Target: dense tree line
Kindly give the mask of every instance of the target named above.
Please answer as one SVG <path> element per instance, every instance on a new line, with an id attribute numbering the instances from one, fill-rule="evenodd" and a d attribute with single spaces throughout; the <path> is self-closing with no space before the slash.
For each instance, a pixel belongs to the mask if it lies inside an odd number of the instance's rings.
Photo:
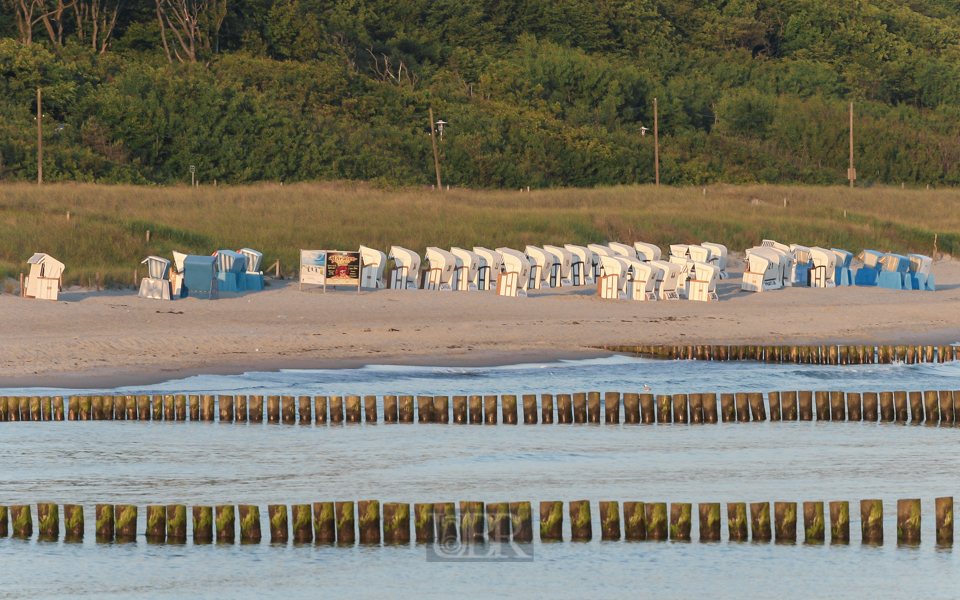
<path id="1" fill-rule="evenodd" d="M 45 180 L 164 183 L 189 180 L 188 165 L 195 165 L 200 181 L 233 183 L 335 179 L 370 180 L 389 185 L 430 184 L 434 179 L 427 110 L 448 123 L 439 146 L 444 183 L 471 187 L 586 186 L 653 181 L 653 98 L 658 99 L 662 181 L 674 184 L 770 182 L 843 183 L 847 173 L 848 102 L 856 105 L 856 155 L 860 182 L 953 185 L 960 182 L 960 60 L 960 6 L 945 0 L 0 0 L 0 180 L 36 179 L 36 88 L 43 88 Z"/>

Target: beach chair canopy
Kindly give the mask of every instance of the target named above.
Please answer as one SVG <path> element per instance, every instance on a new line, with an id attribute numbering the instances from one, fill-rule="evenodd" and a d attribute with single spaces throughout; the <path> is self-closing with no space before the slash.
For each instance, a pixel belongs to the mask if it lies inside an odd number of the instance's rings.
<path id="1" fill-rule="evenodd" d="M 810 248 L 795 244 L 791 244 L 790 249 L 794 257 L 795 264 L 806 267 L 811 265 L 811 253 Z"/>
<path id="2" fill-rule="evenodd" d="M 31 265 L 30 277 L 39 277 L 53 279 L 58 279 L 65 269 L 65 265 L 52 257 L 44 253 L 36 253 L 26 262 Z"/>
<path id="3" fill-rule="evenodd" d="M 167 279 L 170 267 L 170 261 L 164 258 L 156 256 L 149 256 L 140 263 L 147 265 L 148 273 L 149 278 L 156 279 Z"/>
<path id="4" fill-rule="evenodd" d="M 881 260 L 883 266 L 883 270 L 894 272 L 904 273 L 908 272 L 909 266 L 909 259 L 905 256 L 887 252 Z"/>
<path id="5" fill-rule="evenodd" d="M 399 246 L 392 246 L 388 257 L 393 259 L 398 267 L 406 267 L 407 271 L 406 278 L 407 284 L 412 283 L 415 288 L 419 279 L 419 273 L 421 265 L 421 258 L 416 252 Z"/>
<path id="6" fill-rule="evenodd" d="M 243 248 L 238 252 L 246 258 L 246 272 L 255 273 L 260 272 L 263 256 L 261 252 L 248 248 Z"/>
<path id="7" fill-rule="evenodd" d="M 436 247 L 427 247 L 425 256 L 430 264 L 431 271 L 438 269 L 440 270 L 440 278 L 439 283 L 444 284 L 451 284 L 455 271 L 458 267 L 462 266 L 462 262 L 452 253 Z"/>
<path id="8" fill-rule="evenodd" d="M 183 263 L 184 267 L 184 285 L 192 292 L 210 292 L 217 275 L 216 269 L 217 265 L 217 258 L 212 256 L 187 255 L 184 259 Z"/>
<path id="9" fill-rule="evenodd" d="M 648 261 L 660 260 L 662 256 L 662 251 L 658 246 L 642 242 L 634 242 L 634 249 L 637 255 L 641 260 Z"/>
<path id="10" fill-rule="evenodd" d="M 831 251 L 835 253 L 837 257 L 836 268 L 845 268 L 849 269 L 853 258 L 852 253 L 842 249 L 832 248 L 831 247 Z"/>
<path id="11" fill-rule="evenodd" d="M 571 276 L 571 270 L 573 262 L 573 253 L 568 249 L 550 245 L 546 245 L 542 248 L 554 257 L 554 264 L 559 264 L 560 268 L 560 275 L 561 279 L 569 279 Z"/>
<path id="12" fill-rule="evenodd" d="M 218 271 L 226 273 L 240 273 L 245 271 L 246 264 L 246 260 L 244 256 L 238 252 L 230 250 L 218 250 L 215 256 L 217 259 Z"/>
<path id="13" fill-rule="evenodd" d="M 182 273 L 184 269 L 184 264 L 185 258 L 189 255 L 176 251 L 172 252 L 174 260 L 173 263 L 178 273 Z"/>
<path id="14" fill-rule="evenodd" d="M 864 249 L 860 256 L 864 264 L 864 268 L 879 270 L 882 268 L 882 260 L 884 256 L 884 253 L 877 251 Z"/>
<path id="15" fill-rule="evenodd" d="M 932 264 L 932 258 L 927 256 L 915 254 L 908 255 L 910 263 L 909 268 L 910 272 L 929 276 Z"/>
<path id="16" fill-rule="evenodd" d="M 613 251 L 616 256 L 631 258 L 637 258 L 637 252 L 635 248 L 626 244 L 615 242 L 611 242 L 606 246 Z"/>

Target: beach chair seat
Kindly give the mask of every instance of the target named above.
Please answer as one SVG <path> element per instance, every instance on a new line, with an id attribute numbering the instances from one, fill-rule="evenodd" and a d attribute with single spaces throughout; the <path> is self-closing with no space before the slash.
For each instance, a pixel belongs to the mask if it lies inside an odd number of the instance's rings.
<path id="1" fill-rule="evenodd" d="M 658 246 L 652 244 L 641 242 L 634 242 L 634 249 L 639 259 L 648 262 L 657 260 L 661 260 L 662 252 Z"/>
<path id="2" fill-rule="evenodd" d="M 485 266 L 486 262 L 479 254 L 457 247 L 452 247 L 450 251 L 458 260 L 460 265 L 456 268 L 454 276 L 454 289 L 458 291 L 476 291 L 479 289 L 478 284 L 478 278 L 481 265 Z"/>
<path id="3" fill-rule="evenodd" d="M 581 286 L 593 284 L 598 262 L 596 254 L 590 249 L 586 247 L 569 244 L 565 244 L 564 249 L 568 250 L 571 254 L 571 278 L 573 286 Z"/>
<path id="4" fill-rule="evenodd" d="M 564 247 L 546 245 L 542 248 L 554 257 L 554 263 L 553 267 L 555 272 L 553 279 L 557 282 L 556 287 L 573 286 L 572 273 L 574 261 L 574 256 L 572 252 Z M 578 269 L 582 268 L 582 264 Z"/>
<path id="5" fill-rule="evenodd" d="M 497 279 L 501 271 L 503 259 L 501 254 L 497 251 L 481 247 L 473 247 L 473 252 L 480 256 L 485 264 L 480 264 L 478 268 L 477 281 L 478 290 L 485 290 L 496 289 Z"/>
<path id="6" fill-rule="evenodd" d="M 359 249 L 361 256 L 361 288 L 374 289 L 381 289 L 386 287 L 383 279 L 383 275 L 387 260 L 386 254 L 379 250 L 361 245 Z"/>
<path id="7" fill-rule="evenodd" d="M 387 257 L 394 260 L 395 267 L 388 272 L 387 282 L 390 289 L 419 289 L 421 259 L 419 255 L 415 252 L 405 248 L 393 245 Z"/>
<path id="8" fill-rule="evenodd" d="M 646 263 L 659 269 L 657 276 L 656 294 L 659 299 L 664 300 L 676 300 L 681 299 L 678 290 L 681 266 L 667 261 L 659 260 L 655 260 Z"/>
<path id="9" fill-rule="evenodd" d="M 427 290 L 448 291 L 453 291 L 454 277 L 457 269 L 464 264 L 452 253 L 436 247 L 427 247 L 425 257 L 429 264 L 429 268 L 426 283 L 422 288 Z"/>

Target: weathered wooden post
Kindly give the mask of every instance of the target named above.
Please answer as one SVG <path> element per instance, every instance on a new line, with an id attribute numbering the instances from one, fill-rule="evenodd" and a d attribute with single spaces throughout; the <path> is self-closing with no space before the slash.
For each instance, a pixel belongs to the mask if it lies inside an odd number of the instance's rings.
<path id="1" fill-rule="evenodd" d="M 831 414 L 831 421 L 842 421 L 846 420 L 845 396 L 844 392 L 830 392 Z"/>
<path id="2" fill-rule="evenodd" d="M 460 501 L 460 523 L 461 539 L 462 543 L 481 542 L 484 540 L 484 503 L 480 502 Z"/>
<path id="3" fill-rule="evenodd" d="M 364 417 L 366 422 L 371 423 L 375 423 L 378 421 L 377 404 L 377 396 L 373 395 L 366 395 L 364 398 Z M 301 422 L 303 422 L 303 416 L 301 413 Z M 308 423 L 309 421 L 309 415 L 308 417 Z M 309 410 L 309 403 L 308 408 Z"/>
<path id="4" fill-rule="evenodd" d="M 91 420 L 102 420 L 102 397 L 98 395 L 91 397 Z M 31 420 L 29 408 L 28 397 L 24 396 L 19 398 L 21 421 L 29 421 Z"/>
<path id="5" fill-rule="evenodd" d="M 341 424 L 344 420 L 344 415 L 343 396 L 331 396 L 327 398 L 329 403 L 328 412 L 329 410 L 328 416 L 329 422 L 335 424 Z"/>
<path id="6" fill-rule="evenodd" d="M 167 395 L 163 395 L 163 416 L 166 421 L 176 421 L 175 398 L 173 394 L 169 394 Z"/>
<path id="7" fill-rule="evenodd" d="M 829 505 L 830 510 L 831 540 L 832 543 L 848 543 L 850 539 L 849 526 L 849 502 L 845 501 L 832 501 Z"/>
<path id="8" fill-rule="evenodd" d="M 794 421 L 798 419 L 797 396 L 797 392 L 787 391 L 778 394 L 781 413 L 781 420 L 788 421 Z"/>
<path id="9" fill-rule="evenodd" d="M 775 538 L 777 542 L 795 542 L 797 535 L 797 502 L 775 502 L 774 507 L 774 518 Z"/>
<path id="10" fill-rule="evenodd" d="M 234 397 L 234 420 L 239 423 L 248 421 L 248 397 L 245 395 L 238 395 Z M 308 398 L 309 403 L 309 396 L 304 398 Z"/>
<path id="11" fill-rule="evenodd" d="M 126 542 L 135 541 L 137 532 L 137 506 L 131 505 L 117 505 L 114 507 L 116 540 Z"/>
<path id="12" fill-rule="evenodd" d="M 668 395 L 657 395 L 657 423 L 672 423 L 672 398 Z"/>
<path id="13" fill-rule="evenodd" d="M 897 539 L 898 543 L 919 543 L 921 540 L 921 503 L 920 499 L 903 499 L 898 500 L 897 513 Z"/>
<path id="14" fill-rule="evenodd" d="M 954 500 L 952 496 L 950 497 L 942 497 L 935 500 L 935 523 L 936 540 L 937 544 L 946 545 L 952 545 L 954 541 L 954 520 L 953 516 Z"/>
<path id="15" fill-rule="evenodd" d="M 673 422 L 678 423 L 689 423 L 688 408 L 688 396 L 685 394 L 676 394 L 672 396 L 673 416 Z"/>
<path id="16" fill-rule="evenodd" d="M 879 411 L 878 394 L 873 392 L 864 392 L 862 397 L 863 401 L 863 421 L 874 422 L 878 421 Z"/>
<path id="17" fill-rule="evenodd" d="M 717 399 L 717 394 L 713 393 L 708 394 L 700 394 L 704 421 L 706 423 L 712 424 L 718 422 Z"/>
<path id="18" fill-rule="evenodd" d="M 893 422 L 896 416 L 893 395 L 889 392 L 883 392 L 879 394 L 880 414 L 881 421 L 888 422 Z"/>
<path id="19" fill-rule="evenodd" d="M 848 421 L 862 421 L 862 415 L 861 394 L 857 393 L 846 393 Z"/>
<path id="20" fill-rule="evenodd" d="M 450 415 L 449 396 L 434 396 L 434 422 L 446 424 L 450 422 Z"/>
<path id="21" fill-rule="evenodd" d="M 950 391 L 938 391 L 939 401 L 939 410 L 941 422 L 943 424 L 954 424 L 954 404 L 953 393 Z"/>
<path id="22" fill-rule="evenodd" d="M 175 417 L 177 421 L 187 421 L 187 399 L 186 395 L 175 395 L 174 399 Z"/>
<path id="23" fill-rule="evenodd" d="M 215 413 L 214 408 L 215 404 L 213 395 L 201 395 L 201 412 L 200 419 L 203 421 L 213 421 Z"/>
<path id="24" fill-rule="evenodd" d="M 699 538 L 700 542 L 721 541 L 721 528 L 720 503 L 699 503 Z"/>
<path id="25" fill-rule="evenodd" d="M 819 421 L 829 421 L 831 416 L 829 395 L 828 392 L 820 391 L 816 391 L 815 396 L 817 419 Z"/>
<path id="26" fill-rule="evenodd" d="M 360 423 L 362 420 L 362 416 L 361 397 L 356 395 L 344 396 L 346 422 L 351 423 Z"/>
<path id="27" fill-rule="evenodd" d="M 688 395 L 690 412 L 690 423 L 703 423 L 704 419 L 702 401 L 702 395 L 697 393 Z"/>
<path id="28" fill-rule="evenodd" d="M 95 509 L 96 519 L 96 537 L 98 542 L 108 542 L 114 539 L 115 524 L 114 513 L 114 506 L 107 504 L 97 504 Z"/>
<path id="29" fill-rule="evenodd" d="M 493 425 L 497 424 L 497 411 L 498 397 L 495 395 L 486 395 L 483 397 L 484 405 L 484 422 L 488 425 Z"/>
<path id="30" fill-rule="evenodd" d="M 236 520 L 236 512 L 233 505 L 216 505 L 215 510 L 216 541 L 219 543 L 234 543 L 236 538 L 236 530 L 235 526 Z"/>
<path id="31" fill-rule="evenodd" d="M 185 505 L 166 505 L 166 514 L 167 536 L 168 542 L 185 542 L 187 535 L 187 514 Z"/>
<path id="32" fill-rule="evenodd" d="M 472 424 L 481 424 L 484 422 L 483 415 L 483 400 L 482 396 L 476 395 L 472 395 L 468 397 L 468 402 L 469 422 Z"/>
<path id="33" fill-rule="evenodd" d="M 735 397 L 737 417 L 737 422 L 750 422 L 749 396 L 745 393 L 736 393 Z"/>
<path id="34" fill-rule="evenodd" d="M 646 511 L 645 518 L 647 530 L 645 539 L 653 541 L 664 541 L 668 539 L 668 519 L 666 503 L 646 503 L 645 506 Z"/>
<path id="35" fill-rule="evenodd" d="M 287 541 L 289 536 L 288 518 L 287 505 L 268 505 L 268 516 L 270 529 L 271 543 L 282 543 Z"/>
<path id="36" fill-rule="evenodd" d="M 518 416 L 517 399 L 516 395 L 503 395 L 501 398 L 501 402 L 502 424 L 511 425 L 517 424 L 518 420 Z"/>
<path id="37" fill-rule="evenodd" d="M 313 504 L 313 525 L 316 542 L 329 543 L 334 543 L 337 539 L 337 531 L 335 507 L 333 502 L 317 502 Z"/>
<path id="38" fill-rule="evenodd" d="M 458 525 L 456 513 L 456 505 L 451 501 L 446 503 L 434 503 L 434 521 L 436 525 L 436 538 L 439 543 L 444 544 L 455 542 L 458 538 Z"/>
<path id="39" fill-rule="evenodd" d="M 813 362 L 811 356 L 811 349 L 808 345 L 799 347 L 800 364 L 810 364 Z"/>
<path id="40" fill-rule="evenodd" d="M 252 396 L 248 396 L 248 401 L 249 421 L 252 423 L 262 423 L 264 414 L 264 397 L 262 396 L 250 395 Z"/>
<path id="41" fill-rule="evenodd" d="M 641 423 L 646 424 L 653 424 L 656 420 L 656 412 L 655 398 L 653 394 L 648 394 L 644 393 L 639 395 L 641 412 Z"/>
<path id="42" fill-rule="evenodd" d="M 748 399 L 753 422 L 754 421 L 766 421 L 766 414 L 763 395 L 762 393 L 748 393 Z"/>
<path id="43" fill-rule="evenodd" d="M 615 501 L 599 501 L 599 508 L 601 531 L 601 540 L 618 541 L 621 539 L 621 532 L 619 502 Z"/>
<path id="44" fill-rule="evenodd" d="M 904 423 L 909 421 L 909 407 L 907 397 L 907 393 L 904 391 L 897 391 L 893 393 L 894 399 L 896 420 Z"/>
<path id="45" fill-rule="evenodd" d="M 587 395 L 588 417 L 588 423 L 601 423 L 601 400 L 599 392 L 589 392 Z"/>
<path id="46" fill-rule="evenodd" d="M 768 541 L 772 538 L 771 531 L 770 507 L 768 502 L 750 503 L 752 537 L 753 541 Z"/>
<path id="47" fill-rule="evenodd" d="M 267 424 L 279 424 L 281 415 L 280 406 L 280 396 L 266 396 L 266 406 Z"/>
<path id="48" fill-rule="evenodd" d="M 606 392 L 604 395 L 604 422 L 607 424 L 619 424 L 620 420 L 620 392 Z"/>
<path id="49" fill-rule="evenodd" d="M 508 502 L 501 503 L 490 503 L 486 504 L 486 513 L 488 537 L 490 542 L 510 542 L 510 528 L 511 522 Z"/>
<path id="50" fill-rule="evenodd" d="M 573 393 L 573 422 L 580 424 L 587 422 L 587 398 L 585 393 Z"/>
<path id="51" fill-rule="evenodd" d="M 383 508 L 383 539 L 384 543 L 393 544 L 409 544 L 410 540 L 410 505 L 406 503 L 384 503 Z"/>
<path id="52" fill-rule="evenodd" d="M 925 346 L 925 362 L 930 363 L 935 363 L 935 346 Z"/>
<path id="53" fill-rule="evenodd" d="M 624 538 L 628 541 L 642 541 L 646 540 L 645 504 L 642 502 L 629 501 L 624 503 L 624 513 L 623 517 L 624 523 Z"/>
<path id="54" fill-rule="evenodd" d="M 690 541 L 691 537 L 692 523 L 692 504 L 688 503 L 671 503 L 670 526 L 670 538 L 676 541 Z"/>
<path id="55" fill-rule="evenodd" d="M 453 422 L 456 424 L 466 424 L 469 422 L 468 403 L 467 396 L 453 396 L 452 409 L 453 407 Z"/>
<path id="56" fill-rule="evenodd" d="M 359 501 L 357 505 L 357 522 L 359 533 L 359 542 L 362 544 L 379 544 L 381 540 L 380 533 L 380 505 L 378 500 L 368 500 L 366 501 Z"/>
<path id="57" fill-rule="evenodd" d="M 420 423 L 427 423 L 434 422 L 434 398 L 431 396 L 416 396 L 417 405 L 418 421 Z"/>
<path id="58" fill-rule="evenodd" d="M 746 541 L 748 538 L 748 521 L 746 503 L 727 503 L 728 527 L 728 535 L 730 541 Z"/>
<path id="59" fill-rule="evenodd" d="M 240 526 L 240 543 L 259 543 L 261 539 L 261 520 L 259 507 L 255 505 L 238 505 L 237 510 Z"/>
<path id="60" fill-rule="evenodd" d="M 541 541 L 562 541 L 563 521 L 563 503 L 560 501 L 546 501 L 540 503 L 540 537 Z"/>
<path id="61" fill-rule="evenodd" d="M 30 505 L 12 505 L 9 507 L 11 530 L 11 536 L 18 538 L 30 538 L 33 533 L 33 523 Z"/>
<path id="62" fill-rule="evenodd" d="M 398 397 L 393 395 L 384 395 L 383 416 L 384 423 L 396 423 L 399 419 L 399 410 Z"/>
<path id="63" fill-rule="evenodd" d="M 57 504 L 47 503 L 37 503 L 38 534 L 40 539 L 51 540 L 56 540 L 59 536 L 60 529 L 59 516 L 59 508 Z"/>
<path id="64" fill-rule="evenodd" d="M 145 536 L 149 543 L 164 543 L 166 536 L 166 507 L 162 505 L 148 505 L 146 508 L 146 518 L 147 522 Z"/>
<path id="65" fill-rule="evenodd" d="M 40 416 L 42 421 L 52 421 L 53 417 L 52 404 L 51 397 L 47 396 L 40 397 L 40 410 L 41 414 Z M 3 414 L 0 414 L 0 420 L 4 420 L 2 418 Z"/>
<path id="66" fill-rule="evenodd" d="M 725 393 L 720 395 L 721 412 L 722 422 L 727 423 L 736 421 L 737 412 L 734 394 Z"/>
<path id="67" fill-rule="evenodd" d="M 861 500 L 861 519 L 862 543 L 882 544 L 883 540 L 883 509 L 881 500 Z"/>
<path id="68" fill-rule="evenodd" d="M 917 362 L 916 350 L 916 346 L 906 346 L 906 363 L 911 365 Z"/>
<path id="69" fill-rule="evenodd" d="M 296 424 L 296 408 L 295 397 L 285 395 L 281 397 L 281 422 L 285 424 Z M 357 405 L 357 409 L 359 409 L 359 398 L 358 398 Z"/>
<path id="70" fill-rule="evenodd" d="M 193 533 L 193 538 L 194 544 L 201 543 L 210 543 L 214 540 L 213 509 L 209 506 L 192 506 Z"/>
<path id="71" fill-rule="evenodd" d="M 189 415 L 190 421 L 200 421 L 200 395 L 188 395 L 188 401 Z"/>
<path id="72" fill-rule="evenodd" d="M 292 529 L 294 542 L 299 543 L 310 543 L 314 540 L 311 513 L 311 505 L 307 504 L 291 505 Z"/>
<path id="73" fill-rule="evenodd" d="M 923 397 L 921 392 L 915 392 L 911 391 L 909 394 L 909 399 L 911 415 L 911 423 L 915 424 L 924 421 L 924 414 Z"/>
<path id="74" fill-rule="evenodd" d="M 40 397 L 38 396 L 29 397 L 29 410 L 32 421 L 42 421 Z M 112 397 L 111 397 L 110 415 L 110 419 L 112 419 Z"/>
<path id="75" fill-rule="evenodd" d="M 767 395 L 767 401 L 770 411 L 770 421 L 782 421 L 781 404 L 781 396 L 779 392 L 769 392 Z"/>
<path id="76" fill-rule="evenodd" d="M 68 541 L 79 541 L 84 537 L 85 529 L 85 525 L 83 507 L 79 505 L 66 504 L 63 508 L 64 512 L 64 525 L 65 539 Z M 0 518 L 0 537 L 6 535 L 6 523 Z"/>
<path id="77" fill-rule="evenodd" d="M 937 392 L 928 390 L 924 392 L 926 423 L 939 423 L 940 419 L 939 403 Z"/>
<path id="78" fill-rule="evenodd" d="M 799 419 L 802 421 L 811 421 L 813 418 L 813 393 L 810 391 L 798 391 L 799 415 Z"/>
<path id="79" fill-rule="evenodd" d="M 415 540 L 419 543 L 427 543 L 432 542 L 436 539 L 435 528 L 434 503 L 418 503 L 414 505 L 414 518 Z M 386 515 L 386 504 L 384 510 Z"/>
<path id="80" fill-rule="evenodd" d="M 514 542 L 523 543 L 528 543 L 533 541 L 532 521 L 532 508 L 530 502 L 511 502 L 509 506 L 512 529 L 512 538 Z"/>
<path id="81" fill-rule="evenodd" d="M 538 420 L 538 410 L 536 396 L 537 395 L 530 394 L 526 395 L 522 395 L 523 420 L 524 424 L 537 424 Z"/>
<path id="82" fill-rule="evenodd" d="M 825 537 L 824 502 L 804 502 L 803 506 L 804 512 L 804 521 L 805 543 L 822 543 Z"/>
<path id="83" fill-rule="evenodd" d="M 56 396 L 52 398 L 53 421 L 64 421 L 64 398 L 60 396 Z M 128 400 L 133 397 L 132 396 L 128 396 Z"/>
<path id="84" fill-rule="evenodd" d="M 590 502 L 587 500 L 569 501 L 569 514 L 571 522 L 571 541 L 590 541 L 592 538 L 592 524 L 590 506 Z"/>
<path id="85" fill-rule="evenodd" d="M 217 402 L 219 409 L 219 421 L 222 423 L 228 423 L 233 422 L 234 412 L 234 396 L 220 395 L 217 398 Z"/>
<path id="86" fill-rule="evenodd" d="M 8 507 L 4 506 L 0 506 L 0 538 L 4 538 L 8 536 L 8 524 L 9 520 Z"/>
<path id="87" fill-rule="evenodd" d="M 554 396 L 551 394 L 541 394 L 541 422 L 544 424 L 552 424 L 555 422 L 554 413 Z"/>

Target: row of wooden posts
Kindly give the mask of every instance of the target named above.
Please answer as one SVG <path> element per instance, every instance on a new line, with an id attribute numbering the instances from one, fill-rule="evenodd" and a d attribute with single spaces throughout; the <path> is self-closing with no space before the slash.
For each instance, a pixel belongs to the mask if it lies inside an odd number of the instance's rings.
<path id="1" fill-rule="evenodd" d="M 648 357 L 677 360 L 722 361 L 760 361 L 770 363 L 817 364 L 828 365 L 869 364 L 888 364 L 898 362 L 909 364 L 926 363 L 941 363 L 960 360 L 960 346 L 922 346 L 910 345 L 882 346 L 831 345 L 823 346 L 748 346 L 702 345 L 667 346 L 614 345 L 601 347 L 609 351 L 639 354 Z"/>
<path id="2" fill-rule="evenodd" d="M 960 391 L 891 392 L 789 391 L 762 393 L 697 394 L 660 395 L 611 392 L 594 392 L 551 395 L 521 395 L 519 404 L 517 395 L 452 396 L 426 396 L 382 396 L 382 416 L 385 423 L 414 422 L 415 412 L 419 422 L 474 424 L 517 424 L 521 416 L 524 424 L 583 423 L 620 424 L 622 410 L 624 423 L 698 423 L 807 420 L 830 421 L 874 421 L 952 424 L 960 413 Z M 117 396 L 70 396 L 68 404 L 68 420 L 154 420 L 191 421 L 263 422 L 265 403 L 267 423 L 307 424 L 376 422 L 378 418 L 378 396 L 331 396 L 135 395 Z M 64 397 L 0 397 L 0 421 L 64 420 Z"/>
<path id="3" fill-rule="evenodd" d="M 495 503 L 459 502 L 459 519 L 455 503 L 412 504 L 402 503 L 383 503 L 373 500 L 356 502 L 319 502 L 312 504 L 267 506 L 271 542 L 332 542 L 347 544 L 410 543 L 412 521 L 414 539 L 419 542 L 449 541 L 474 542 L 533 542 L 532 507 L 530 502 Z M 692 540 L 692 503 L 683 503 L 665 503 L 623 502 L 622 518 L 619 501 L 599 502 L 600 530 L 602 540 Z M 775 502 L 772 521 L 769 501 L 755 503 L 740 503 L 727 503 L 728 540 L 735 541 L 798 541 L 798 502 Z M 261 512 L 257 505 L 192 506 L 193 541 L 235 543 L 238 531 L 241 543 L 261 541 Z M 138 534 L 138 506 L 99 504 L 95 508 L 97 541 L 133 541 Z M 187 505 L 154 505 L 146 507 L 146 539 L 158 542 L 187 541 Z M 921 499 L 904 499 L 897 502 L 897 542 L 919 543 L 921 535 Z M 0 507 L 0 537 L 8 536 L 8 519 L 15 537 L 28 538 L 34 534 L 31 505 Z M 883 501 L 862 499 L 860 503 L 862 542 L 883 543 Z M 564 510 L 562 501 L 540 502 L 540 540 L 563 541 Z M 590 500 L 568 501 L 571 541 L 588 541 L 594 537 Z M 803 502 L 803 541 L 810 543 L 826 541 L 825 502 Z M 699 541 L 721 541 L 721 503 L 699 503 Z M 953 497 L 935 499 L 935 537 L 938 544 L 953 544 Z M 848 501 L 829 502 L 829 530 L 831 542 L 850 542 Z M 37 504 L 38 533 L 41 539 L 58 538 L 61 530 L 58 504 Z M 63 531 L 68 540 L 81 540 L 86 530 L 82 505 L 63 505 Z"/>

